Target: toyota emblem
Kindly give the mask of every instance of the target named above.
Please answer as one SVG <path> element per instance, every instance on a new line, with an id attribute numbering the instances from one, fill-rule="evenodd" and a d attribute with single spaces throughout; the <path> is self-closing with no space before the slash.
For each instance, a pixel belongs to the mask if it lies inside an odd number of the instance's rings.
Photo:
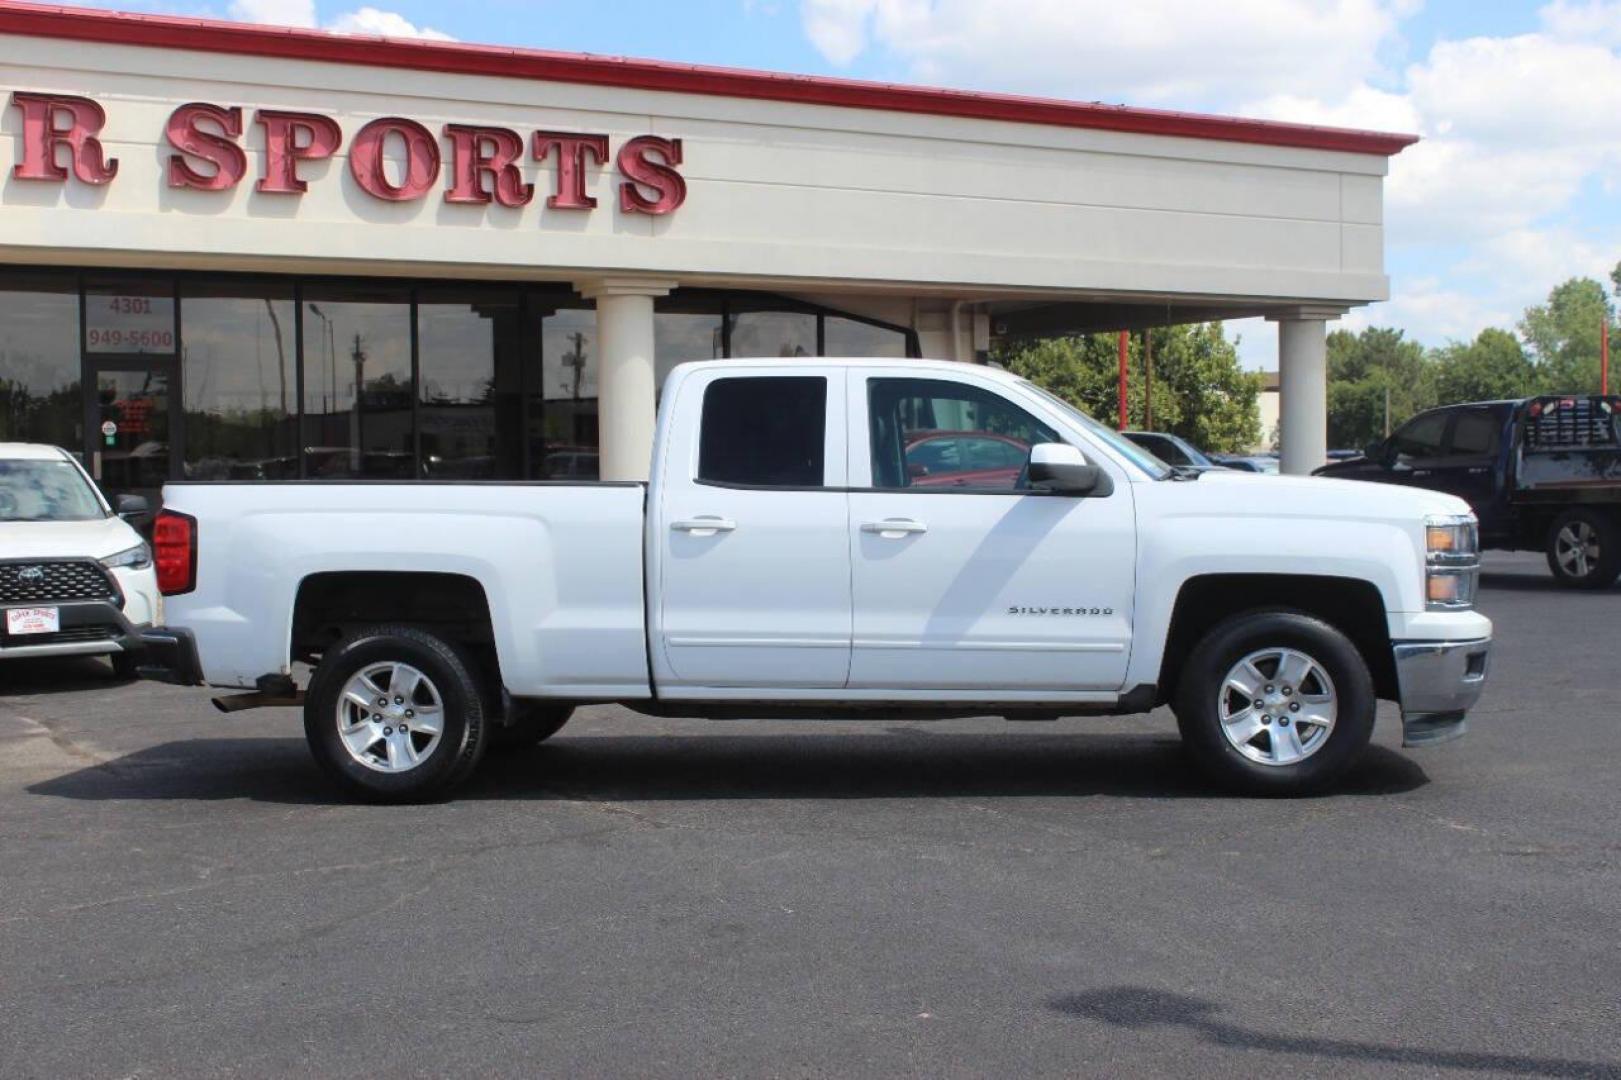
<path id="1" fill-rule="evenodd" d="M 18 574 L 19 582 L 27 584 L 35 584 L 44 582 L 45 574 L 42 566 L 27 566 L 19 569 Z"/>

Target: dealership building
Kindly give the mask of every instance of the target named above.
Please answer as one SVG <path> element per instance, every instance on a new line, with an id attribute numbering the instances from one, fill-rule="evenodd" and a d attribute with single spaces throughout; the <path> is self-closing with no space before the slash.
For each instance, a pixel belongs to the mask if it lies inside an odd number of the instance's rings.
<path id="1" fill-rule="evenodd" d="M 0 1 L 0 65 L 7 95 L 0 138 L 0 439 L 52 442 L 82 452 L 110 492 L 155 490 L 165 479 L 408 478 L 450 479 L 643 478 L 648 469 L 658 382 L 680 360 L 756 356 L 917 356 L 983 362 L 993 340 L 1264 315 L 1277 324 L 1283 469 L 1306 472 L 1325 457 L 1325 327 L 1350 308 L 1386 298 L 1381 192 L 1388 161 L 1411 137 L 1110 106 L 453 43 L 391 40 Z"/>

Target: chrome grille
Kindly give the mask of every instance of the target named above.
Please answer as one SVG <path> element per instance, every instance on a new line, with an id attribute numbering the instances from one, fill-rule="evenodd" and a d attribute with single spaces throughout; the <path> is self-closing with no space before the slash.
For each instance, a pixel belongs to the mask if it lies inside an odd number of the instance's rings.
<path id="1" fill-rule="evenodd" d="M 99 563 L 88 560 L 56 561 L 24 561 L 0 563 L 0 605 L 48 604 L 75 601 L 98 600 L 118 601 L 119 593 L 111 577 Z"/>

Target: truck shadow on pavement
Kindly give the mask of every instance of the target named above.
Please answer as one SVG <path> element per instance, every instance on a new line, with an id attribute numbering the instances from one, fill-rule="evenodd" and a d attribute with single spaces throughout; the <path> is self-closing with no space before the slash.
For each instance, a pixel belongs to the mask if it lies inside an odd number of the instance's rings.
<path id="1" fill-rule="evenodd" d="M 1377 1065 L 1407 1065 L 1427 1069 L 1450 1069 L 1534 1077 L 1621 1077 L 1621 1064 L 1458 1050 L 1441 1050 L 1321 1037 L 1276 1035 L 1220 1019 L 1220 1006 L 1190 995 L 1139 987 L 1119 986 L 1050 998 L 1047 1007 L 1062 1015 L 1138 1030 L 1165 1027 L 1185 1028 L 1209 1044 L 1235 1049 Z"/>
<path id="2" fill-rule="evenodd" d="M 1049 796 L 1059 797 L 1206 798 L 1223 796 L 1186 763 L 1175 740 L 1097 735 L 1009 736 L 992 734 L 932 734 L 900 730 L 864 735 L 562 736 L 539 747 L 487 759 L 471 781 L 452 795 L 455 800 L 591 800 L 862 799 Z M 342 803 L 351 801 L 318 771 L 301 739 L 245 737 L 168 742 L 31 785 L 32 794 L 82 800 L 213 800 L 242 798 L 279 803 Z M 1421 767 L 1403 755 L 1375 745 L 1334 795 L 1376 795 L 1409 791 L 1429 782 Z"/>
<path id="3" fill-rule="evenodd" d="M 50 695 L 73 692 L 112 690 L 133 684 L 136 680 L 117 677 L 106 661 L 95 657 L 65 657 L 61 658 L 35 658 L 24 660 L 8 660 L 0 670 L 0 697 Z"/>

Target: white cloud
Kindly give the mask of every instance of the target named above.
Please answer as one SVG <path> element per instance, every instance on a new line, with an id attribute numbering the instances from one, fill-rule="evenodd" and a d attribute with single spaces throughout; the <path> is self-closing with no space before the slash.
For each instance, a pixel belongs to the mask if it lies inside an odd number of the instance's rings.
<path id="1" fill-rule="evenodd" d="M 342 14 L 327 24 L 327 29 L 346 34 L 372 35 L 396 38 L 415 38 L 427 40 L 448 41 L 456 40 L 449 35 L 430 27 L 418 27 L 397 13 L 380 10 L 367 5 L 356 10 Z"/>
<path id="2" fill-rule="evenodd" d="M 1566 208 L 1589 180 L 1621 166 L 1621 130 L 1610 119 L 1621 112 L 1621 56 L 1600 45 L 1539 33 L 1500 38 L 1480 37 L 1437 43 L 1425 59 L 1406 68 L 1402 92 L 1379 90 L 1362 83 L 1329 100 L 1283 95 L 1251 103 L 1246 110 L 1269 118 L 1351 126 L 1385 127 L 1418 132 L 1424 140 L 1392 160 L 1387 194 L 1389 232 L 1392 243 L 1472 242 L 1527 228 Z"/>
<path id="3" fill-rule="evenodd" d="M 1185 0 L 998 0 L 801 0 L 801 19 L 809 40 L 833 63 L 844 65 L 876 46 L 907 64 L 911 78 L 931 82 L 1146 104 L 1198 101 L 1212 108 L 1286 92 L 1309 96 L 1330 95 L 1382 73 L 1379 52 L 1393 43 L 1400 17 L 1414 6 L 1414 0 Z"/>
<path id="4" fill-rule="evenodd" d="M 1548 33 L 1557 37 L 1611 46 L 1621 46 L 1621 2 L 1594 0 L 1575 2 L 1568 0 L 1556 0 L 1540 10 L 1539 15 L 1543 26 Z"/>
<path id="5" fill-rule="evenodd" d="M 228 9 L 231 18 L 240 21 L 259 24 L 312 28 L 317 27 L 316 10 L 314 0 L 233 0 Z"/>
<path id="6" fill-rule="evenodd" d="M 454 40 L 451 36 L 432 28 L 417 26 L 397 13 L 366 6 L 340 14 L 323 24 L 318 18 L 315 0 L 233 0 L 227 9 L 231 19 L 258 24 L 310 28 L 322 27 L 338 33 L 433 40 Z"/>

